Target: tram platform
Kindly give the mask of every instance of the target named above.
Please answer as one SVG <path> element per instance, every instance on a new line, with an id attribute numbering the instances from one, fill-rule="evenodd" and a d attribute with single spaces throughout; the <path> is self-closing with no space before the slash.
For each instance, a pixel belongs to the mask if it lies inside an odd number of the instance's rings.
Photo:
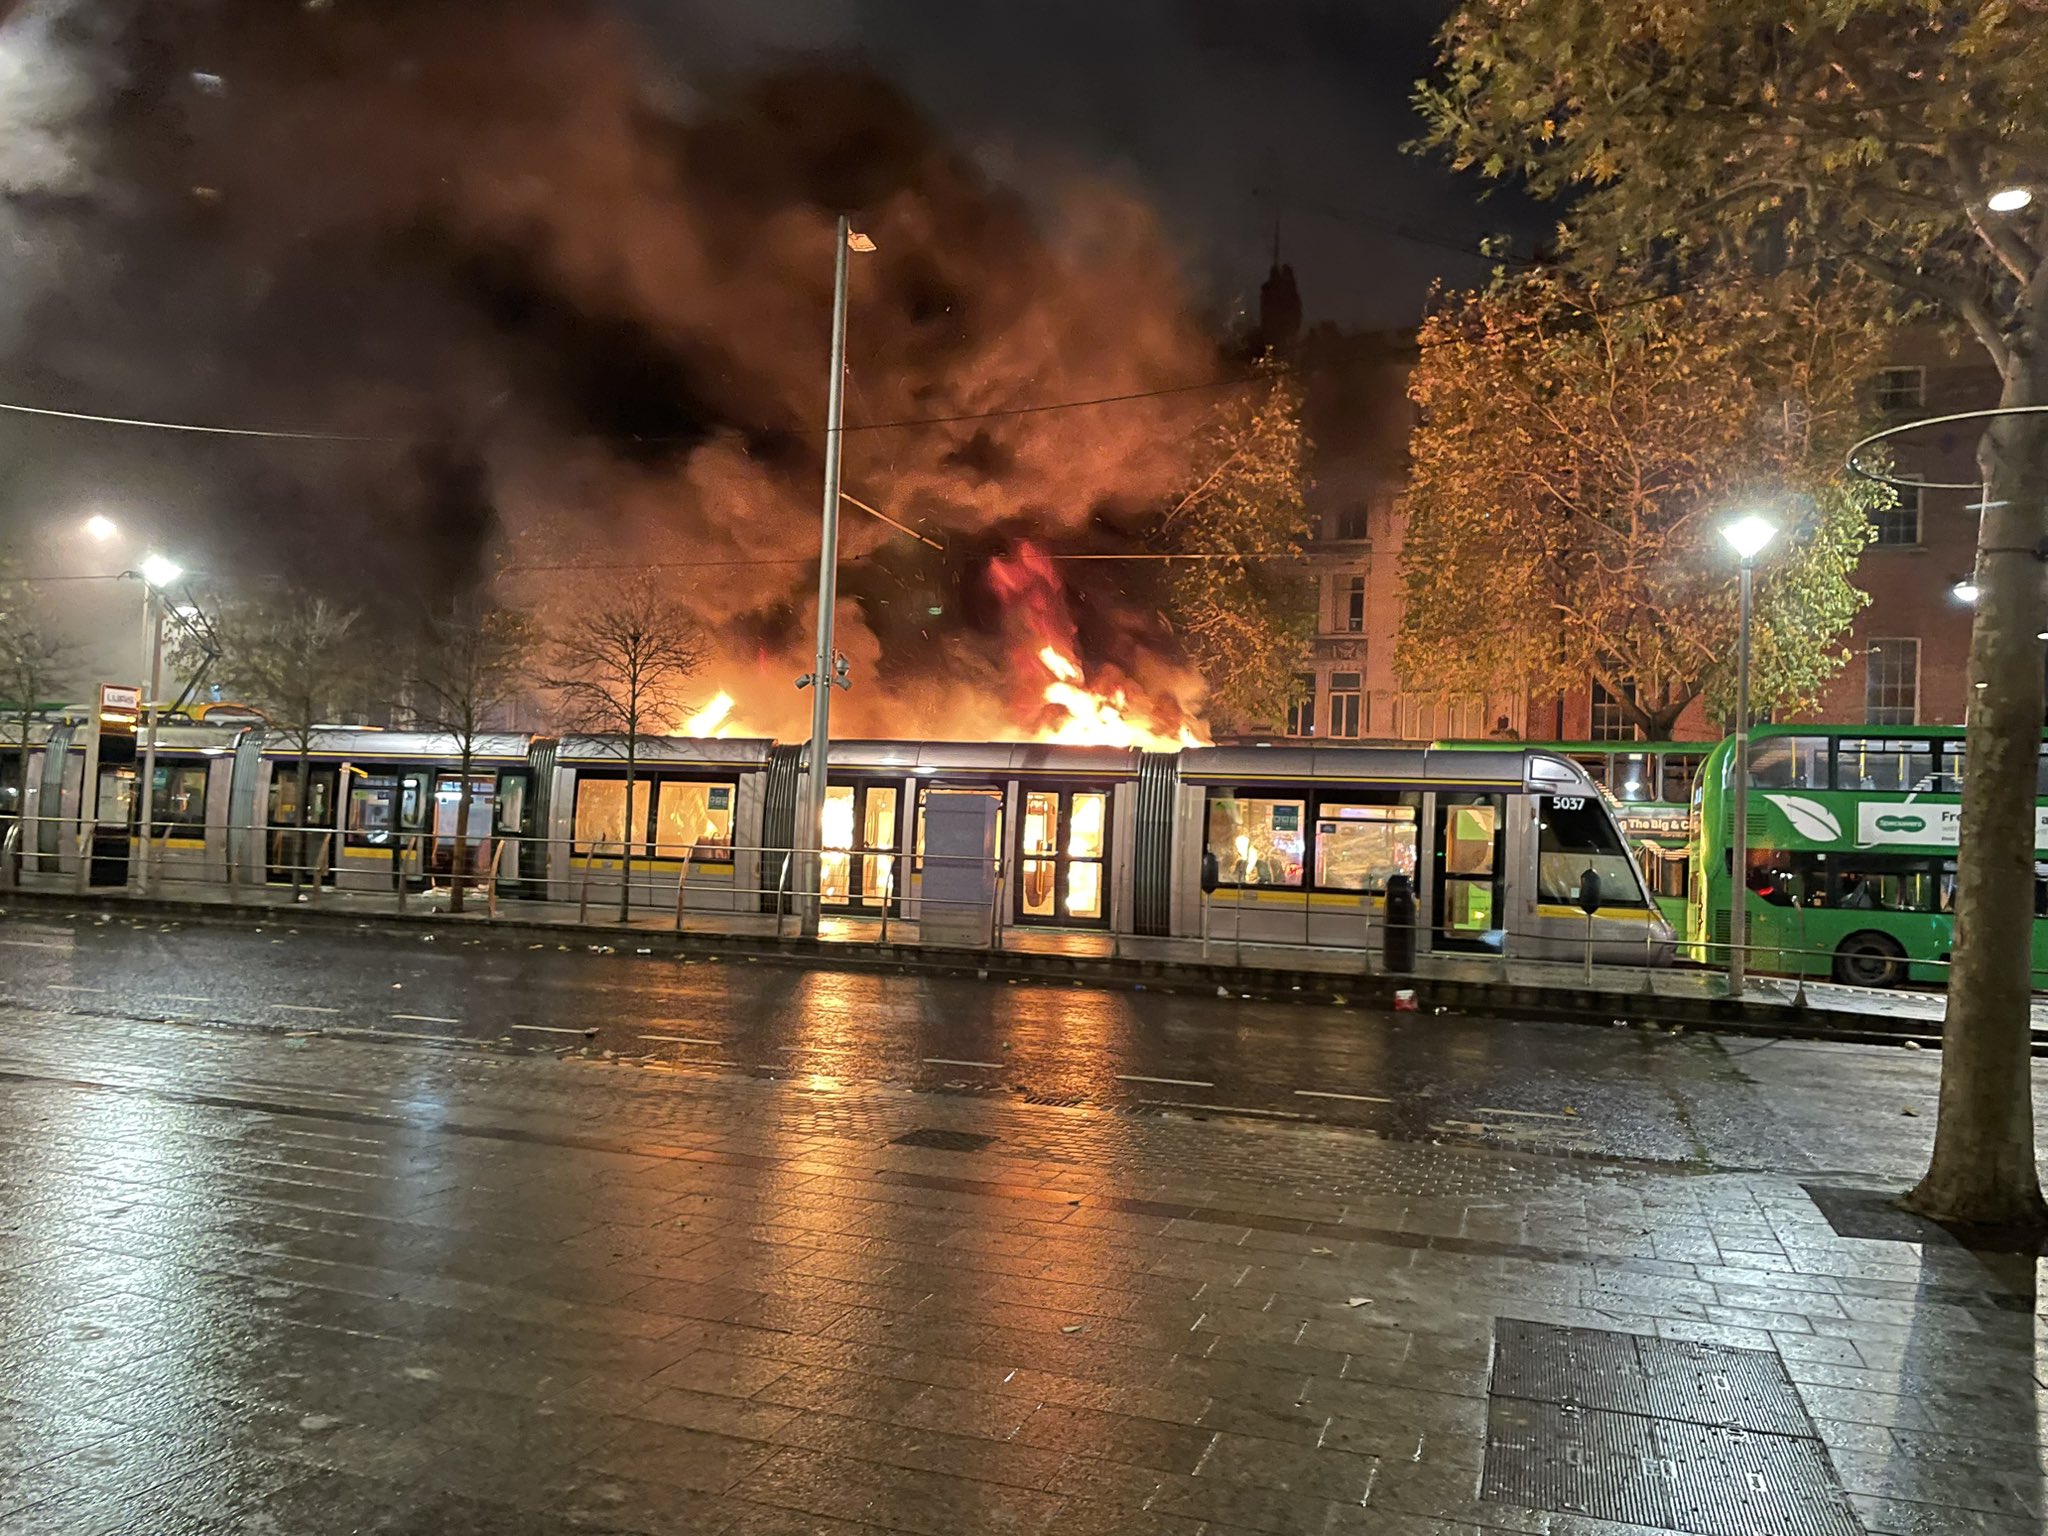
<path id="1" fill-rule="evenodd" d="M 1938 1045 L 1945 997 L 1932 990 L 1866 988 L 1752 975 L 1741 997 L 1731 997 L 1725 975 L 1696 967 L 1591 965 L 1503 956 L 1419 955 L 1412 973 L 1390 974 L 1370 950 L 1211 938 L 1209 942 L 1072 930 L 1009 928 L 989 948 L 963 949 L 925 943 L 917 922 L 828 914 L 816 939 L 801 936 L 791 916 L 689 912 L 679 932 L 673 914 L 648 911 L 627 922 L 570 904 L 501 899 L 494 915 L 480 897 L 461 915 L 423 898 L 347 891 L 228 890 L 190 885 L 163 897 L 38 887 L 32 875 L 22 888 L 0 892 L 0 907 L 167 926 L 184 923 L 287 924 L 293 929 L 400 928 L 422 938 L 653 954 L 720 953 L 766 961 L 863 969 L 920 970 L 1019 981 L 1033 980 L 1345 1003 L 1644 1027 L 1693 1027 L 1855 1041 Z M 2033 1007 L 2037 1054 L 2048 1055 L 2048 997 Z"/>

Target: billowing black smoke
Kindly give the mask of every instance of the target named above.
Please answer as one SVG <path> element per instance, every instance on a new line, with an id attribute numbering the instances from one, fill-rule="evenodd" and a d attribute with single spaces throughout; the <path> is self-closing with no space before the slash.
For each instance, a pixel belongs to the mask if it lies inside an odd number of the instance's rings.
<path id="1" fill-rule="evenodd" d="M 279 574 L 401 616 L 479 582 L 555 618 L 631 570 L 650 570 L 698 609 L 723 640 L 720 675 L 753 725 L 787 729 L 803 711 L 789 678 L 805 666 L 816 545 L 834 215 L 853 209 L 880 249 L 853 259 L 846 490 L 946 547 L 943 554 L 849 509 L 841 629 L 860 686 L 847 702 L 849 728 L 988 729 L 1012 659 L 982 571 L 1020 540 L 1120 544 L 1181 473 L 1200 394 L 910 427 L 874 427 L 1178 385 L 1216 366 L 1145 208 L 1113 187 L 1077 184 L 1057 210 L 1029 207 L 950 148 L 892 85 L 845 61 L 803 61 L 765 79 L 702 83 L 688 100 L 651 92 L 639 35 L 594 4 L 537 0 L 240 0 L 113 7 L 30 3 L 0 34 L 31 72 L 0 71 L 5 287 L 25 300 L 0 320 L 14 394 L 96 411 L 361 434 L 372 444 L 259 443 L 17 424 L 0 446 L 30 466 L 14 497 L 113 487 L 205 532 L 212 564 L 245 581 Z M 1082 648 L 1142 687 L 1192 700 L 1132 567 L 1101 564 L 1073 596 Z"/>

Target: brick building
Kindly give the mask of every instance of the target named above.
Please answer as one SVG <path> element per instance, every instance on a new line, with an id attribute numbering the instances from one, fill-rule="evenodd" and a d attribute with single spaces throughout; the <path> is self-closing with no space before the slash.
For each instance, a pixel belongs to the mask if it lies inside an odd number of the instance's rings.
<path id="1" fill-rule="evenodd" d="M 1560 696 L 1454 694 L 1403 687 L 1392 660 L 1401 621 L 1402 496 L 1413 410 L 1404 392 L 1414 344 L 1408 335 L 1344 333 L 1318 326 L 1292 348 L 1307 385 L 1304 415 L 1313 447 L 1311 562 L 1320 622 L 1285 721 L 1272 721 L 1272 735 L 1407 741 L 1511 735 L 1530 740 L 1633 739 L 1636 730 L 1596 682 Z M 1878 518 L 1878 540 L 1866 552 L 1856 578 L 1871 599 L 1845 639 L 1852 656 L 1810 719 L 1834 723 L 1961 724 L 1966 704 L 1970 609 L 1952 590 L 1972 569 L 1980 492 L 1925 490 Z M 1904 334 L 1870 386 L 1885 418 L 1903 421 L 1995 405 L 1998 377 L 1975 347 L 1928 331 Z M 1980 422 L 1907 434 L 1893 449 L 1902 477 L 1935 482 L 1972 480 Z M 1678 739 L 1713 739 L 1722 729 L 1696 702 L 1677 723 Z"/>

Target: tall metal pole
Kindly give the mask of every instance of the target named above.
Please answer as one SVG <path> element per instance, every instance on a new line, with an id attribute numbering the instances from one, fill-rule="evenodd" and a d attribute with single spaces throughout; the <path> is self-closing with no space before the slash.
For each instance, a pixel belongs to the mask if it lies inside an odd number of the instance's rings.
<path id="1" fill-rule="evenodd" d="M 834 678 L 834 614 L 836 599 L 843 379 L 851 221 L 843 214 L 837 221 L 818 595 L 816 658 L 811 680 L 813 703 L 808 775 L 799 835 L 801 877 L 798 886 L 802 933 L 809 938 L 818 935 L 821 913 L 822 825 L 827 786 L 831 692 Z"/>
<path id="2" fill-rule="evenodd" d="M 156 587 L 145 578 L 145 674 L 147 679 L 144 703 L 144 753 L 139 800 L 139 825 L 141 832 L 140 867 L 136 876 L 136 889 L 139 895 L 149 892 L 151 835 L 154 805 L 154 789 L 161 682 L 164 622 L 161 596 Z"/>
<path id="3" fill-rule="evenodd" d="M 1753 556 L 1745 556 L 1741 563 L 1737 695 L 1735 730 L 1730 927 L 1730 948 L 1728 960 L 1728 984 L 1730 997 L 1740 997 L 1744 991 L 1747 930 L 1747 851 L 1748 748 Z"/>

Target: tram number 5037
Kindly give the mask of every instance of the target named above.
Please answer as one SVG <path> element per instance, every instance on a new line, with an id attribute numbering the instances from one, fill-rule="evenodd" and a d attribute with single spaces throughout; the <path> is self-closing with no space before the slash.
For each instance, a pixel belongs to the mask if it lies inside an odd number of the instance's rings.
<path id="1" fill-rule="evenodd" d="M 1552 796 L 1554 806 L 1561 811 L 1579 811 L 1584 809 L 1586 804 L 1586 798 L 1578 796 Z"/>

